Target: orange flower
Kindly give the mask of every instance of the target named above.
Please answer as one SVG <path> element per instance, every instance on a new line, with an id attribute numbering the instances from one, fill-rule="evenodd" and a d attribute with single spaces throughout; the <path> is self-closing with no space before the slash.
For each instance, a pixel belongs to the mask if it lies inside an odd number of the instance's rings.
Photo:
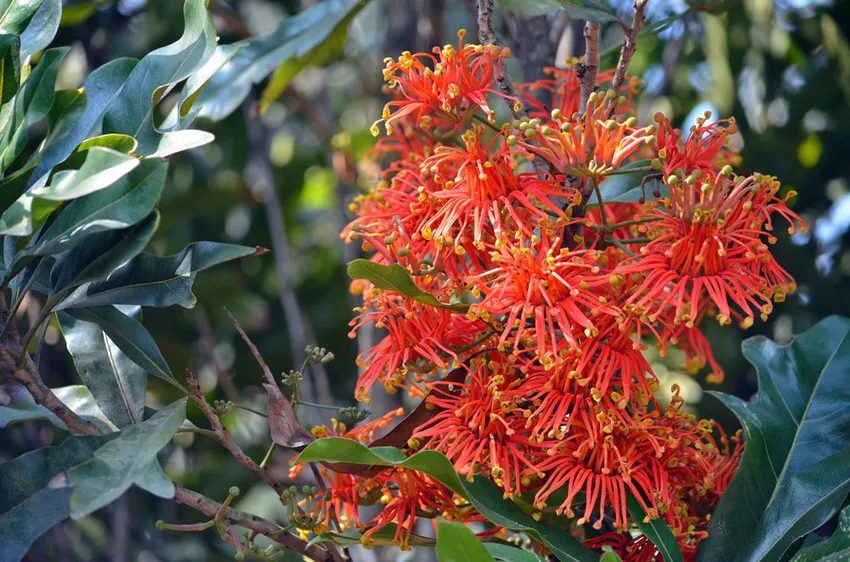
<path id="1" fill-rule="evenodd" d="M 544 121 L 550 119 L 551 112 L 549 108 L 559 110 L 563 116 L 571 116 L 580 110 L 580 98 L 581 82 L 576 71 L 569 69 L 562 69 L 551 67 L 546 67 L 543 72 L 552 77 L 533 82 L 517 84 L 517 88 L 524 106 L 528 108 L 529 117 L 540 119 Z M 624 87 L 626 104 L 617 104 L 617 113 L 626 113 L 632 110 L 632 100 L 640 80 L 627 75 Z M 597 73 L 596 83 L 600 86 L 610 83 L 614 76 L 614 69 Z M 540 102 L 541 98 L 552 101 L 546 104 Z"/>
<path id="2" fill-rule="evenodd" d="M 738 132 L 734 118 L 708 123 L 707 121 L 711 116 L 711 112 L 706 112 L 704 116 L 697 119 L 697 124 L 692 126 L 689 135 L 685 141 L 681 141 L 682 132 L 673 127 L 667 117 L 660 113 L 655 114 L 655 120 L 658 124 L 656 139 L 659 157 L 662 161 L 665 176 L 681 171 L 686 176 L 697 170 L 704 176 L 715 177 L 724 165 L 736 159 L 736 155 L 727 149 L 728 137 Z"/>

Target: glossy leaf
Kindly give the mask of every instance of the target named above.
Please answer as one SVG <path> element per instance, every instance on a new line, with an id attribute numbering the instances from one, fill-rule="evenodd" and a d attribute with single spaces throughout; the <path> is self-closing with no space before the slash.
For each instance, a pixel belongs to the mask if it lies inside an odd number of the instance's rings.
<path id="1" fill-rule="evenodd" d="M 439 562 L 495 562 L 492 556 L 471 530 L 462 523 L 443 521 L 439 521 L 437 531 L 436 552 Z"/>
<path id="2" fill-rule="evenodd" d="M 164 474 L 157 459 L 158 452 L 167 445 L 186 418 L 186 399 L 184 398 L 158 411 L 153 417 L 139 424 L 126 427 L 116 438 L 98 449 L 94 454 L 94 458 L 83 464 L 71 468 L 68 472 L 68 481 L 73 490 L 71 496 L 71 516 L 76 519 L 85 516 L 114 501 L 134 484 L 159 497 L 171 499 L 174 495 L 174 485 Z"/>
<path id="3" fill-rule="evenodd" d="M 57 33 L 62 13 L 62 0 L 43 0 L 35 13 L 29 21 L 21 34 L 21 51 L 20 55 L 22 60 L 31 56 L 45 48 L 50 44 Z"/>
<path id="4" fill-rule="evenodd" d="M 107 278 L 83 284 L 58 305 L 55 310 L 113 304 L 129 304 L 162 307 L 178 304 L 187 308 L 193 307 L 196 301 L 191 289 L 196 274 L 208 268 L 228 261 L 257 253 L 258 248 L 212 242 L 197 242 L 189 245 L 178 254 L 165 257 L 142 254 L 114 272 Z"/>
<path id="5" fill-rule="evenodd" d="M 70 515 L 70 490 L 51 488 L 47 485 L 53 476 L 90 459 L 94 452 L 115 437 L 115 434 L 100 436 L 79 436 L 67 438 L 60 446 L 44 447 L 25 454 L 0 465 L 0 559 L 9 562 L 22 559 L 34 541 L 46 531 Z"/>
<path id="6" fill-rule="evenodd" d="M 116 426 L 121 427 L 139 422 L 143 419 L 147 373 L 127 357 L 104 333 L 96 324 L 80 320 L 67 313 L 59 312 L 58 319 L 67 349 L 71 356 L 80 378 L 89 389 L 103 412 Z"/>
<path id="7" fill-rule="evenodd" d="M 182 36 L 177 42 L 151 52 L 142 59 L 130 74 L 120 93 L 109 105 L 103 120 L 103 132 L 123 133 L 134 137 L 139 141 L 138 153 L 146 155 L 156 152 L 163 136 L 154 126 L 153 117 L 155 107 L 166 92 L 175 84 L 185 79 L 201 68 L 212 55 L 216 45 L 216 33 L 212 20 L 207 11 L 204 0 L 187 0 L 184 5 L 185 28 Z"/>
<path id="8" fill-rule="evenodd" d="M 77 170 L 67 170 L 56 173 L 50 184 L 42 188 L 36 188 L 30 191 L 33 196 L 43 199 L 58 201 L 65 201 L 85 196 L 108 187 L 129 173 L 139 165 L 140 161 L 136 158 L 117 151 L 101 147 L 94 147 L 87 151 L 84 164 Z"/>
<path id="9" fill-rule="evenodd" d="M 159 213 L 155 210 L 142 221 L 130 228 L 102 233 L 96 237 L 60 255 L 51 271 L 50 280 L 51 307 L 67 295 L 70 290 L 82 284 L 106 277 L 113 271 L 138 255 L 147 245 L 159 225 Z"/>
<path id="10" fill-rule="evenodd" d="M 14 96 L 18 89 L 20 80 L 20 41 L 19 37 L 12 35 L 0 35 L 0 105 L 6 104 Z"/>
<path id="11" fill-rule="evenodd" d="M 637 499 L 630 494 L 627 499 L 627 507 L 630 515 L 639 528 L 649 539 L 663 556 L 664 562 L 683 562 L 683 557 L 678 545 L 676 538 L 669 526 L 661 518 L 649 519 Z"/>
<path id="12" fill-rule="evenodd" d="M 83 385 L 72 385 L 64 387 L 53 388 L 52 391 L 65 406 L 82 417 L 98 426 L 104 432 L 113 432 L 116 428 L 108 419 L 95 402 L 90 391 Z M 67 429 L 64 423 L 54 414 L 42 405 L 36 404 L 31 396 L 22 387 L 13 396 L 13 402 L 6 406 L 0 406 L 0 429 L 9 424 L 22 421 L 37 420 L 48 421 L 61 429 Z"/>
<path id="13" fill-rule="evenodd" d="M 794 555 L 790 562 L 839 562 L 850 559 L 850 506 L 842 510 L 839 518 L 838 525 L 832 536 L 825 541 L 804 548 Z"/>
<path id="14" fill-rule="evenodd" d="M 700 549 L 700 560 L 773 560 L 781 557 L 782 545 L 814 529 L 837 511 L 847 492 L 841 466 L 836 466 L 835 455 L 846 455 L 845 448 L 850 440 L 850 410 L 843 406 L 850 400 L 850 320 L 831 316 L 782 347 L 763 337 L 750 338 L 742 344 L 744 355 L 756 368 L 760 389 L 755 402 L 748 403 L 729 395 L 713 393 L 736 414 L 744 427 L 747 443 L 740 466 L 713 515 L 707 539 Z M 782 528 L 792 534 L 778 542 L 775 533 Z M 817 474 L 816 470 L 829 468 L 828 472 Z"/>
<path id="15" fill-rule="evenodd" d="M 0 170 L 6 170 L 20 156 L 28 140 L 28 129 L 46 117 L 53 103 L 55 84 L 60 64 L 70 49 L 63 47 L 46 51 L 27 79 L 24 81 L 14 99 L 9 126 L 0 142 Z M 0 32 L 4 24 L 0 21 Z"/>
<path id="16" fill-rule="evenodd" d="M 399 449 L 392 447 L 367 447 L 353 440 L 341 438 L 322 438 L 311 443 L 296 459 L 296 464 L 307 462 L 333 462 L 357 464 L 372 466 L 401 467 L 420 471 L 431 476 L 453 491 L 468 499 L 481 514 L 493 523 L 518 532 L 524 532 L 544 542 L 562 562 L 596 562 L 596 556 L 570 535 L 562 530 L 537 522 L 514 503 L 503 498 L 503 491 L 488 480 L 479 477 L 470 482 L 459 478 L 452 465 L 444 455 L 435 451 L 421 451 L 408 458 Z"/>
<path id="17" fill-rule="evenodd" d="M 433 295 L 420 289 L 413 281 L 405 268 L 397 263 L 387 266 L 363 259 L 356 259 L 348 264 L 347 273 L 353 279 L 359 279 L 368 280 L 379 289 L 395 291 L 427 305 L 454 310 L 460 312 L 464 312 L 468 309 L 468 305 L 462 304 L 446 304 L 441 302 Z"/>
<path id="18" fill-rule="evenodd" d="M 368 0 L 323 0 L 295 15 L 287 18 L 272 33 L 234 43 L 239 50 L 227 65 L 214 75 L 197 99 L 196 106 L 200 108 L 199 115 L 217 121 L 225 118 L 238 108 L 250 92 L 253 85 L 259 83 L 271 74 L 276 67 L 293 58 L 304 57 L 329 37 L 339 25 L 366 4 Z"/>
<path id="19" fill-rule="evenodd" d="M 545 562 L 545 560 L 532 552 L 508 545 L 497 543 L 489 543 L 484 543 L 484 547 L 496 561 L 503 562 Z"/>
<path id="20" fill-rule="evenodd" d="M 138 321 L 115 308 L 110 306 L 74 309 L 69 313 L 77 319 L 96 324 L 126 356 L 144 370 L 169 382 L 176 383 L 168 365 L 151 335 Z"/>
<path id="21" fill-rule="evenodd" d="M 130 58 L 120 58 L 109 62 L 93 71 L 82 83 L 86 98 L 85 109 L 79 114 L 72 114 L 64 116 L 55 124 L 47 141 L 41 158 L 33 175 L 36 180 L 42 179 L 55 166 L 70 156 L 83 141 L 100 129 L 105 109 L 123 90 L 123 86 L 138 61 Z M 117 150 L 121 150 L 113 146 Z"/>
<path id="22" fill-rule="evenodd" d="M 0 0 L 0 34 L 6 34 L 21 35 L 30 20 L 34 15 L 42 4 L 43 0 Z"/>
<path id="23" fill-rule="evenodd" d="M 165 158 L 174 154 L 209 144 L 215 140 L 214 135 L 205 131 L 191 129 L 166 132 L 162 133 L 154 150 L 147 156 L 150 158 Z"/>

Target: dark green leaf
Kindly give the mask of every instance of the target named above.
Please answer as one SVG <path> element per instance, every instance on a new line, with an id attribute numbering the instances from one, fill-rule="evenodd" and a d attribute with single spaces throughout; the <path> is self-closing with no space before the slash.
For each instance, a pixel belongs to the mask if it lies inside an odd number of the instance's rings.
<path id="1" fill-rule="evenodd" d="M 428 474 L 456 493 L 468 499 L 481 514 L 493 523 L 515 531 L 527 533 L 545 543 L 562 562 L 596 562 L 596 556 L 568 533 L 536 521 L 512 502 L 503 498 L 503 492 L 495 484 L 481 477 L 474 478 L 472 482 L 459 478 L 452 465 L 444 455 L 435 451 L 422 451 L 407 458 L 400 450 L 393 447 L 367 447 L 353 440 L 340 438 L 325 438 L 314 441 L 296 458 L 296 463 L 313 462 L 336 462 L 358 464 L 369 466 L 401 467 L 415 470 Z"/>
<path id="2" fill-rule="evenodd" d="M 90 459 L 93 453 L 117 435 L 113 434 L 101 436 L 79 436 L 66 439 L 60 446 L 44 447 L 23 455 L 0 465 L 0 560 L 9 561 L 20 560 L 26 553 L 35 539 L 59 522 L 70 515 L 70 490 L 49 488 L 48 483 L 53 476 Z"/>
<path id="3" fill-rule="evenodd" d="M 620 173 L 606 177 L 599 185 L 599 189 L 602 195 L 603 203 L 614 202 L 638 202 L 644 195 L 648 201 L 654 199 L 653 190 L 660 186 L 656 180 L 647 181 L 643 190 L 640 182 L 649 174 L 644 169 L 650 167 L 650 162 L 646 160 L 640 160 L 622 166 L 617 172 L 625 172 L 638 168 L 642 170 L 631 173 Z M 594 191 L 589 201 L 589 205 L 598 205 L 598 199 Z"/>
<path id="4" fill-rule="evenodd" d="M 51 271 L 50 282 L 51 306 L 63 298 L 72 289 L 84 283 L 104 278 L 116 269 L 138 255 L 147 245 L 159 225 L 159 213 L 155 210 L 142 221 L 130 228 L 102 233 L 97 237 L 86 242 L 59 256 Z"/>
<path id="5" fill-rule="evenodd" d="M 97 325 L 80 320 L 61 311 L 58 315 L 59 323 L 68 351 L 71 355 L 78 373 L 83 382 L 89 389 L 103 412 L 116 426 L 120 427 L 141 422 L 144 409 L 147 373 L 128 358 L 104 333 Z"/>
<path id="6" fill-rule="evenodd" d="M 846 454 L 844 450 L 850 440 L 850 409 L 843 407 L 850 399 L 850 337 L 850 320 L 831 316 L 783 347 L 763 337 L 755 337 L 745 341 L 743 347 L 744 356 L 756 367 L 760 390 L 754 403 L 747 403 L 733 396 L 712 392 L 737 415 L 744 428 L 747 443 L 740 466 L 713 515 L 707 539 L 700 550 L 700 560 L 778 560 L 781 556 L 782 545 L 814 529 L 837 511 L 846 493 L 846 484 L 833 456 Z M 780 530 L 791 533 L 778 542 L 774 532 Z M 829 468 L 830 473 L 816 474 L 817 467 Z"/>
<path id="7" fill-rule="evenodd" d="M 186 418 L 186 399 L 184 398 L 162 409 L 151 418 L 139 424 L 126 427 L 117 438 L 98 449 L 90 461 L 72 468 L 68 472 L 68 481 L 73 490 L 70 501 L 72 517 L 76 519 L 85 516 L 110 503 L 122 495 L 133 484 L 159 497 L 171 499 L 174 495 L 174 486 L 162 471 L 157 459 L 158 452 L 167 445 Z"/>
<path id="8" fill-rule="evenodd" d="M 185 79 L 201 68 L 212 55 L 216 45 L 216 32 L 211 18 L 206 9 L 204 0 L 187 0 L 184 5 L 185 26 L 183 35 L 177 42 L 149 53 L 134 68 L 117 98 L 110 103 L 103 120 L 103 131 L 128 134 L 139 141 L 138 153 L 148 155 L 158 151 L 162 135 L 155 127 L 153 121 L 154 109 L 164 94 L 175 84 Z"/>
<path id="9" fill-rule="evenodd" d="M 27 24 L 39 8 L 43 0 L 0 0 L 0 34 L 4 34 L 21 35 Z"/>
<path id="10" fill-rule="evenodd" d="M 97 324 L 122 352 L 141 368 L 150 373 L 172 383 L 176 383 L 170 369 L 149 332 L 135 319 L 124 314 L 114 307 L 105 306 L 103 307 L 73 309 L 69 314 L 81 320 Z"/>
<path id="11" fill-rule="evenodd" d="M 395 291 L 427 305 L 454 310 L 460 312 L 468 311 L 468 305 L 462 304 L 448 304 L 442 303 L 433 295 L 422 290 L 414 283 L 406 269 L 398 264 L 387 266 L 363 259 L 356 259 L 348 264 L 347 273 L 353 279 L 361 279 L 368 280 L 379 289 Z"/>
<path id="12" fill-rule="evenodd" d="M 20 88 L 14 99 L 10 122 L 4 136 L 0 142 L 0 170 L 6 170 L 19 157 L 27 142 L 29 127 L 46 117 L 53 102 L 56 77 L 61 63 L 70 48 L 63 47 L 46 51 L 27 79 Z M 0 31 L 2 31 L 2 20 L 0 20 Z"/>
<path id="13" fill-rule="evenodd" d="M 15 208 L 20 197 L 24 193 L 32 175 L 34 167 L 29 165 L 0 180 L 0 213 L 0 234 L 9 234 L 7 231 L 13 227 L 14 223 L 11 222 L 15 213 L 13 212 L 7 217 L 6 213 Z"/>
<path id="14" fill-rule="evenodd" d="M 545 562 L 545 560 L 532 552 L 515 547 L 497 543 L 484 543 L 485 548 L 495 560 L 502 562 Z"/>
<path id="15" fill-rule="evenodd" d="M 436 551 L 439 562 L 494 562 L 493 558 L 471 530 L 461 523 L 441 521 L 438 523 Z"/>
<path id="16" fill-rule="evenodd" d="M 843 509 L 839 517 L 838 525 L 832 536 L 828 540 L 802 549 L 792 558 L 790 562 L 840 562 L 850 559 L 850 507 Z"/>
<path id="17" fill-rule="evenodd" d="M 164 307 L 178 304 L 187 308 L 194 306 L 195 298 L 191 291 L 192 284 L 197 273 L 213 266 L 235 259 L 257 253 L 257 248 L 211 242 L 197 242 L 189 245 L 177 255 L 160 257 L 149 254 L 142 254 L 111 274 L 109 278 L 83 284 L 65 299 L 55 310 L 111 304 L 134 304 L 144 306 Z"/>
<path id="18" fill-rule="evenodd" d="M 263 80 L 273 72 L 276 67 L 293 58 L 304 57 L 316 48 L 353 14 L 366 4 L 368 0 L 324 0 L 283 21 L 276 30 L 268 34 L 234 43 L 239 49 L 227 67 L 214 75 L 196 101 L 196 106 L 200 108 L 200 115 L 217 121 L 225 118 L 237 109 L 250 92 L 253 85 Z"/>
<path id="19" fill-rule="evenodd" d="M 6 104 L 14 96 L 18 89 L 20 80 L 20 40 L 17 36 L 11 35 L 0 35 L 0 105 Z"/>
<path id="20" fill-rule="evenodd" d="M 675 536 L 670 528 L 661 518 L 649 519 L 646 513 L 640 504 L 634 496 L 629 495 L 627 501 L 627 505 L 630 516 L 635 522 L 639 528 L 652 542 L 661 554 L 665 562 L 682 562 L 683 558 Z"/>
<path id="21" fill-rule="evenodd" d="M 29 22 L 21 35 L 21 59 L 25 59 L 44 49 L 51 43 L 57 32 L 62 13 L 62 0 L 43 0 L 35 14 Z"/>
<path id="22" fill-rule="evenodd" d="M 33 175 L 36 181 L 46 177 L 52 168 L 67 158 L 85 139 L 99 130 L 105 109 L 123 90 L 123 86 L 138 61 L 128 58 L 120 58 L 107 63 L 92 72 L 83 82 L 82 86 L 86 94 L 86 105 L 82 114 L 72 113 L 62 117 L 53 128 L 49 136 L 40 161 Z M 113 146 L 115 150 L 121 150 Z"/>

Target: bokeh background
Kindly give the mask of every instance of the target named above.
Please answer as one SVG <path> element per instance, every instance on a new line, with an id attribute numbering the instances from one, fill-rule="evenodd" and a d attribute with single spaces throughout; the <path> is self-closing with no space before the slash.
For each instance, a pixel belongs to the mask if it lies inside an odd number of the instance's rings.
<path id="1" fill-rule="evenodd" d="M 216 135 L 217 142 L 171 159 L 170 176 L 161 207 L 163 220 L 151 251 L 172 254 L 192 240 L 216 240 L 274 248 L 276 252 L 219 267 L 200 275 L 195 285 L 199 304 L 193 309 L 149 309 L 144 320 L 175 372 L 187 366 L 196 371 L 212 396 L 264 410 L 258 367 L 224 315 L 225 306 L 234 313 L 277 373 L 300 366 L 306 343 L 317 343 L 335 353 L 336 360 L 310 376 L 309 399 L 339 406 L 351 405 L 358 350 L 372 345 L 375 335 L 364 331 L 357 340 L 347 337 L 355 299 L 349 292 L 343 265 L 359 255 L 359 247 L 344 247 L 337 233 L 348 220 L 347 201 L 361 188 L 356 162 L 374 141 L 367 130 L 382 108 L 382 58 L 454 41 L 459 28 L 468 28 L 474 38 L 473 2 L 457 0 L 373 0 L 352 23 L 343 51 L 329 65 L 306 69 L 284 95 L 259 116 L 255 97 L 223 122 L 198 124 Z M 722 17 L 693 11 L 681 0 L 650 0 L 649 25 L 688 12 L 656 34 L 642 37 L 630 71 L 646 80 L 646 90 L 638 110 L 644 122 L 661 110 L 683 129 L 707 108 L 717 116 L 738 118 L 743 170 L 774 174 L 799 194 L 793 206 L 809 223 L 811 232 L 790 237 L 780 232 L 777 258 L 798 281 L 799 291 L 777 307 L 769 321 L 744 332 L 735 327 L 705 326 L 728 378 L 717 389 L 748 398 L 755 392 L 755 375 L 740 354 L 741 339 L 760 334 L 784 342 L 829 314 L 850 315 L 850 236 L 850 7 L 850 2 L 838 0 L 699 0 L 703 3 L 732 5 Z M 198 514 L 132 489 L 123 499 L 90 517 L 58 526 L 34 545 L 29 560 L 191 561 L 232 559 L 232 549 L 211 532 L 192 535 L 156 532 L 154 521 L 196 522 Z M 91 0 L 66 3 L 64 26 L 53 44 L 74 46 L 60 77 L 60 88 L 76 87 L 87 72 L 116 57 L 140 55 L 178 39 L 182 29 L 180 0 Z M 276 497 L 214 444 L 182 435 L 164 451 L 164 465 L 170 477 L 219 500 L 233 484 L 243 489 L 236 506 L 272 518 L 283 514 Z M 531 64 L 511 63 L 515 79 L 539 73 L 543 64 L 564 66 L 567 57 L 582 55 L 581 23 L 561 14 L 546 15 L 541 36 L 541 21 L 498 15 L 498 39 L 509 46 L 533 33 L 551 46 Z M 211 0 L 221 44 L 270 31 L 284 19 L 313 3 L 309 0 Z M 735 420 L 704 392 L 704 376 L 691 377 L 680 371 L 678 356 L 665 357 L 652 356 L 665 383 L 679 382 L 693 410 L 735 429 Z M 54 439 L 52 428 L 40 422 L 26 422 L 0 433 L 0 462 Z M 76 374 L 55 327 L 49 327 L 41 361 L 53 387 L 77 383 Z M 225 419 L 239 442 L 257 459 L 270 443 L 263 418 L 236 409 Z M 158 407 L 177 398 L 169 388 L 150 377 L 148 405 Z M 604 67 L 613 66 L 621 37 L 615 28 L 603 37 Z M 403 397 L 378 393 L 372 401 L 376 415 L 403 404 Z M 356 560 L 399 560 L 410 554 L 380 550 L 356 553 Z M 278 450 L 272 461 L 276 476 L 287 481 L 289 454 Z M 326 421 L 333 412 L 311 409 L 300 412 L 306 424 Z M 612 2 L 630 20 L 630 1 Z"/>

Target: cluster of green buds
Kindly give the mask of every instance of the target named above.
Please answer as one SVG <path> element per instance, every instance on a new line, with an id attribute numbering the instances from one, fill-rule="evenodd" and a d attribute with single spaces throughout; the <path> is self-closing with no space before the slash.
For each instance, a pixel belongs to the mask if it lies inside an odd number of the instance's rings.
<path id="1" fill-rule="evenodd" d="M 214 400 L 212 404 L 212 408 L 216 415 L 220 417 L 224 416 L 231 412 L 233 408 L 233 402 L 228 400 Z"/>
<path id="2" fill-rule="evenodd" d="M 326 350 L 325 348 L 316 346 L 308 345 L 305 349 L 308 360 L 315 364 L 326 364 L 334 360 L 334 354 Z"/>
<path id="3" fill-rule="evenodd" d="M 303 532 L 309 532 L 319 535 L 327 531 L 327 502 L 331 497 L 331 491 L 321 492 L 314 486 L 305 486 L 300 490 L 305 500 L 298 502 L 298 490 L 295 486 L 291 486 L 282 492 L 280 498 L 288 510 L 290 524 Z M 320 506 L 320 499 L 326 500 Z"/>
<path id="4" fill-rule="evenodd" d="M 344 424 L 349 427 L 352 427 L 365 420 L 372 414 L 371 410 L 365 409 L 360 409 L 356 407 L 346 407 L 344 408 L 340 408 L 337 413 L 339 422 Z"/>

